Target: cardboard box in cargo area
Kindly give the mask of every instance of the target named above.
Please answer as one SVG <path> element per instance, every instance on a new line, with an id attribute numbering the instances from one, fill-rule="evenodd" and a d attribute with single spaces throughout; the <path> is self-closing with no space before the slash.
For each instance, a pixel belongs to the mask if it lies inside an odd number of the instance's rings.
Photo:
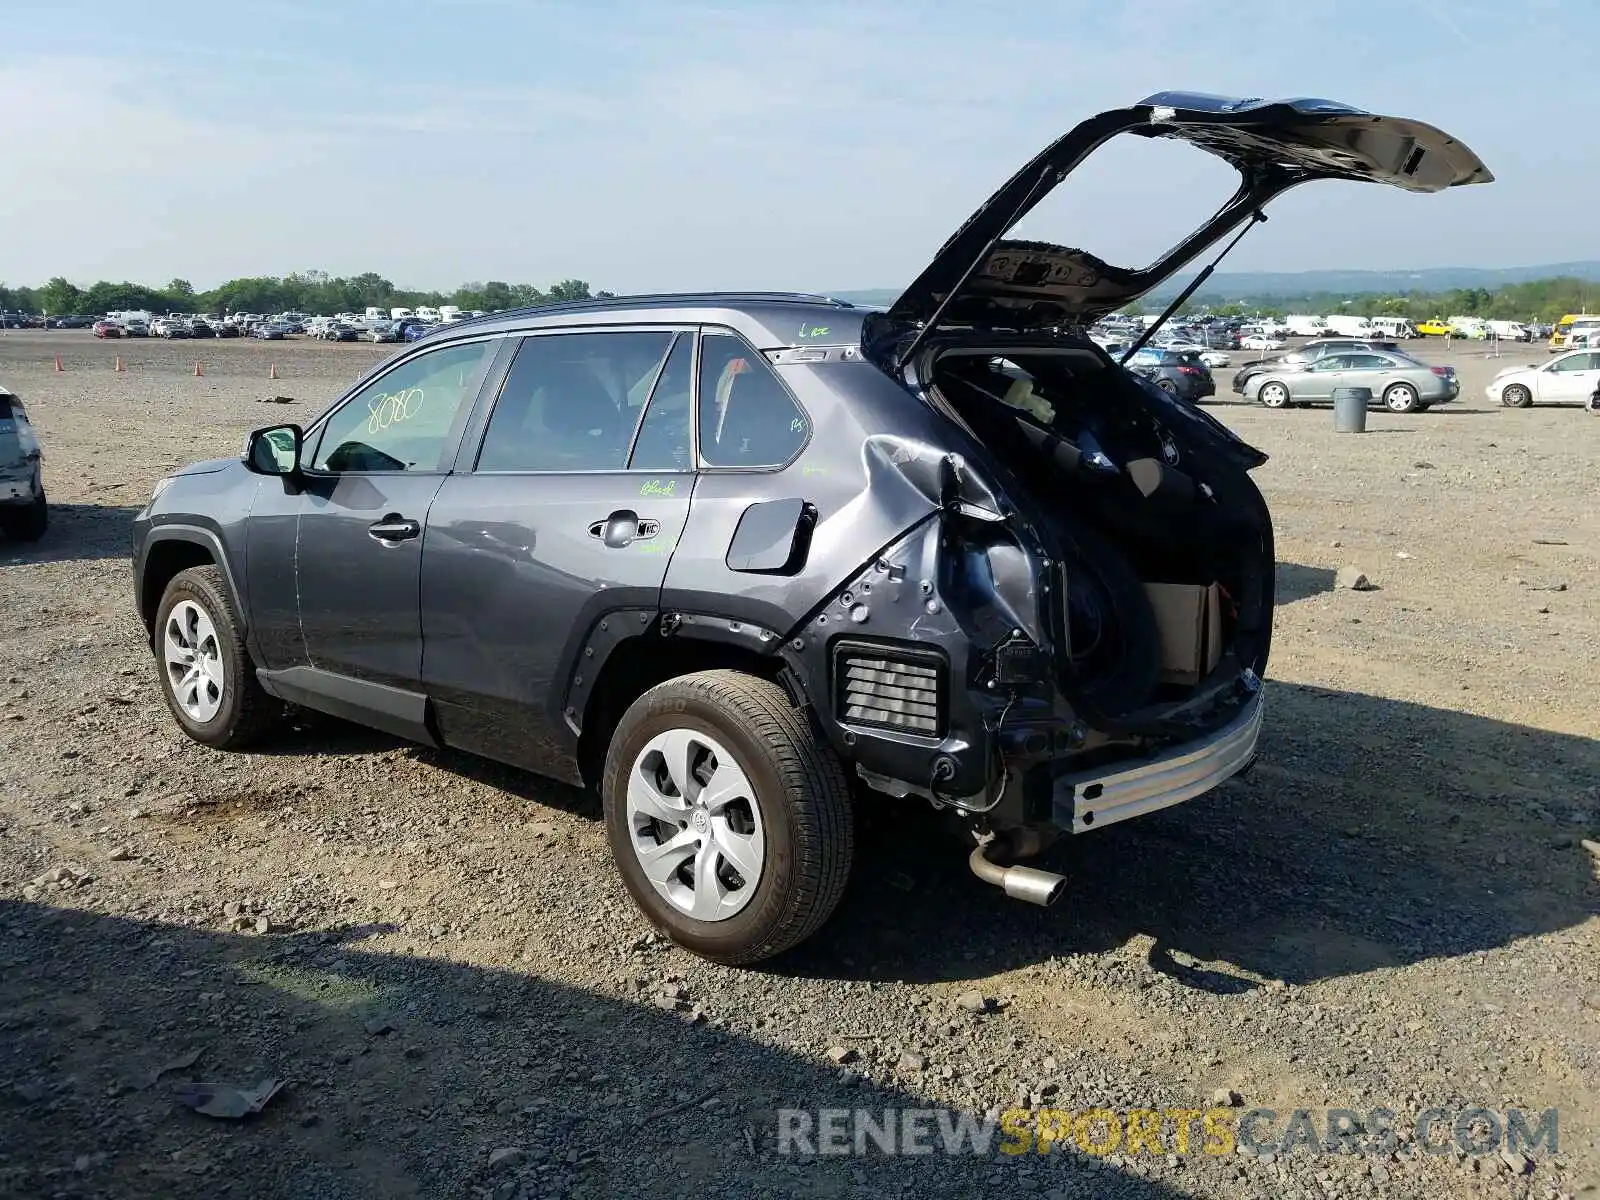
<path id="1" fill-rule="evenodd" d="M 1206 586 L 1186 584 L 1146 583 L 1145 587 L 1154 611 L 1162 646 L 1162 682 L 1195 685 L 1214 668 L 1220 658 L 1222 641 L 1220 591 L 1215 583 Z"/>

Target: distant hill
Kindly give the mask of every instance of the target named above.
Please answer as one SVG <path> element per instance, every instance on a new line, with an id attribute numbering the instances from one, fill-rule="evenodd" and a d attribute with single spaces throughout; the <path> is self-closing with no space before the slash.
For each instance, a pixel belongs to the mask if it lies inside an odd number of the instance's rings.
<path id="1" fill-rule="evenodd" d="M 1353 295 L 1373 293 L 1438 292 L 1461 288 L 1495 288 L 1525 282 L 1561 277 L 1576 278 L 1600 283 L 1600 261 L 1593 260 L 1507 268 L 1446 267 L 1412 270 L 1323 270 L 1299 272 L 1217 272 L 1197 294 L 1198 298 L 1219 301 L 1324 295 Z M 897 297 L 899 289 L 888 288 L 829 293 L 856 304 L 887 305 Z M 1176 277 L 1146 297 L 1147 301 L 1169 300 L 1193 278 L 1192 271 Z"/>

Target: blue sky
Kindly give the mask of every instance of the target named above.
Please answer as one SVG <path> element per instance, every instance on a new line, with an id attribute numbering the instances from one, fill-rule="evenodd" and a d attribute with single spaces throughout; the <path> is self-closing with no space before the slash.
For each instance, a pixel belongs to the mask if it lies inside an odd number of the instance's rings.
<path id="1" fill-rule="evenodd" d="M 749 287 L 843 290 L 904 284 L 987 195 L 1046 143 L 1083 118 L 1169 88 L 1263 97 L 1320 96 L 1436 123 L 1474 148 L 1498 181 L 1427 197 L 1371 185 L 1315 184 L 1284 196 L 1228 262 L 1235 269 L 1521 265 L 1600 256 L 1593 219 L 1600 161 L 1576 148 L 1596 116 L 1593 48 L 1573 28 L 1578 0 L 1330 0 L 1317 4 L 1176 0 L 1100 2 L 655 0 L 203 0 L 6 0 L 0 31 L 1 280 L 189 279 L 202 288 L 236 275 L 375 270 L 406 286 L 443 287 L 485 278 L 544 283 L 575 276 L 616 291 Z M 1021 231 L 1140 266 L 1224 197 L 1231 174 L 1187 146 L 1124 139 L 1100 152 Z"/>

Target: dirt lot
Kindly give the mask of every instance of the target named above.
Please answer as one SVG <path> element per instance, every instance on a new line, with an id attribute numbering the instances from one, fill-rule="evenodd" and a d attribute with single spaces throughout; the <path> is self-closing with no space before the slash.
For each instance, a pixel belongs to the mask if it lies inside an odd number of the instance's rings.
<path id="1" fill-rule="evenodd" d="M 1034 911 L 978 883 L 934 832 L 868 812 L 855 880 L 838 917 L 813 943 L 763 972 L 715 968 L 651 939 L 610 869 L 596 805 L 582 793 L 312 718 L 257 755 L 219 755 L 186 742 L 162 705 L 131 602 L 127 525 L 162 472 L 187 460 L 236 452 L 250 426 L 313 416 L 385 348 L 298 343 L 111 343 L 63 333 L 0 334 L 0 379 L 25 396 L 45 446 L 53 526 L 37 547 L 0 546 L 0 1196 L 282 1197 L 1014 1194 L 1085 1197 L 1561 1196 L 1600 1188 L 1600 513 L 1595 504 L 1600 419 L 1575 409 L 1498 410 L 1481 393 L 1496 364 L 1465 345 L 1448 352 L 1467 384 L 1463 404 L 1407 417 L 1374 412 L 1367 436 L 1335 435 L 1327 412 L 1211 408 L 1273 459 L 1258 473 L 1278 520 L 1280 596 L 1264 761 L 1250 777 L 1201 801 L 1061 845 L 1048 862 L 1073 881 L 1059 908 Z M 1559 1153 L 1329 1153 L 1209 1154 L 1165 1140 L 1163 1153 L 807 1157 L 778 1153 L 777 1108 L 925 1106 L 976 1113 L 1032 1104 L 1066 1109 L 1211 1108 L 1220 1088 L 1245 1109 L 1275 1109 L 1256 1137 L 1282 1138 L 1291 1113 L 1389 1108 L 1407 1132 L 1423 1109 L 1559 1109 Z M 210 1120 L 176 1104 L 174 1085 L 190 1080 L 250 1085 L 276 1077 L 289 1085 L 250 1121 Z M 1377 590 L 1335 589 L 1341 566 L 1360 567 Z"/>

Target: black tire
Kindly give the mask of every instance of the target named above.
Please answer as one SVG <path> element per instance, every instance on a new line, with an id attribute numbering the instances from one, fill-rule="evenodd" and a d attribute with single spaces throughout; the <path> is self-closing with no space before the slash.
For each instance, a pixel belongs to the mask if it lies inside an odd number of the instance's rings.
<path id="1" fill-rule="evenodd" d="M 1157 387 L 1169 394 L 1176 394 L 1177 389 L 1175 383 L 1168 379 L 1163 378 L 1157 381 Z"/>
<path id="2" fill-rule="evenodd" d="M 1524 409 L 1532 406 L 1533 400 L 1530 389 L 1523 385 L 1517 384 L 1508 385 L 1501 393 L 1501 404 L 1506 407 Z"/>
<path id="3" fill-rule="evenodd" d="M 612 855 L 628 891 L 650 922 L 677 944 L 704 958 L 727 965 L 746 965 L 778 955 L 812 936 L 834 912 L 846 888 L 853 858 L 854 828 L 847 781 L 839 760 L 778 685 L 735 670 L 712 670 L 672 679 L 649 690 L 630 706 L 610 738 L 602 784 L 604 816 Z M 652 887 L 634 851 L 626 804 L 630 771 L 652 738 L 675 727 L 710 735 L 729 749 L 753 787 L 765 838 L 765 858 L 754 896 L 736 914 L 719 921 L 698 921 L 674 906 Z"/>
<path id="4" fill-rule="evenodd" d="M 284 710 L 283 704 L 266 693 L 259 683 L 242 634 L 242 627 L 221 570 L 209 565 L 182 570 L 169 582 L 158 607 L 155 628 L 155 647 L 161 691 L 175 719 L 186 734 L 199 743 L 218 749 L 239 750 L 257 741 L 277 723 Z M 163 640 L 172 610 L 184 600 L 195 602 L 211 621 L 224 674 L 220 704 L 214 716 L 202 722 L 185 712 L 174 693 L 174 686 L 163 656 Z"/>
<path id="5" fill-rule="evenodd" d="M 1419 394 L 1415 388 L 1406 383 L 1395 383 L 1383 392 L 1383 403 L 1389 411 L 1399 414 L 1408 414 L 1418 410 L 1420 402 Z"/>
<path id="6" fill-rule="evenodd" d="M 0 531 L 13 541 L 36 542 L 42 538 L 48 526 L 48 506 L 45 494 L 41 491 L 33 502 L 26 506 L 0 510 Z"/>

